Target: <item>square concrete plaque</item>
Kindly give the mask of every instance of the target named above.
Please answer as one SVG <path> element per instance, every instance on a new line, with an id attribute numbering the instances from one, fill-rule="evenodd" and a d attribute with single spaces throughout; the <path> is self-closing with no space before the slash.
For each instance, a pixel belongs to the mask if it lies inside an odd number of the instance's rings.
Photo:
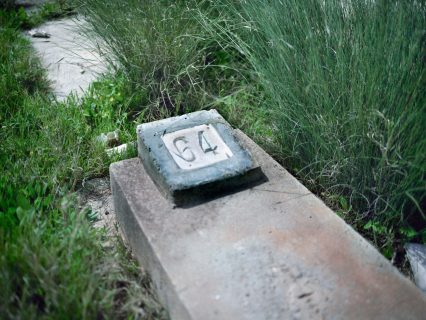
<path id="1" fill-rule="evenodd" d="M 216 110 L 200 111 L 189 114 L 140 125 L 137 129 L 138 141 L 138 153 L 146 170 L 164 195 L 178 205 L 192 204 L 221 192 L 246 185 L 261 180 L 263 176 L 259 166 L 255 163 L 251 155 L 239 142 L 230 126 Z"/>

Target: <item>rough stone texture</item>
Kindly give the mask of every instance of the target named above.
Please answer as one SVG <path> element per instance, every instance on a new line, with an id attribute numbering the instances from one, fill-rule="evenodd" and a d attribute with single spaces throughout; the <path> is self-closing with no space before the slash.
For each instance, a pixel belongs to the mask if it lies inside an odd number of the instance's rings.
<path id="1" fill-rule="evenodd" d="M 187 205 L 196 198 L 200 199 L 205 195 L 209 196 L 227 189 L 239 187 L 262 180 L 264 176 L 256 162 L 252 158 L 249 152 L 242 146 L 234 135 L 231 127 L 216 110 L 194 112 L 181 116 L 139 125 L 137 129 L 138 139 L 138 153 L 146 170 L 166 197 L 170 198 L 176 205 Z"/>
<path id="2" fill-rule="evenodd" d="M 51 82 L 53 92 L 59 100 L 62 100 L 74 91 L 79 97 L 87 89 L 91 82 L 95 80 L 100 74 L 106 71 L 106 64 L 95 49 L 95 44 L 80 33 L 85 24 L 84 20 L 77 17 L 72 19 L 69 18 L 47 22 L 38 28 L 50 34 L 50 39 L 36 38 L 29 38 L 41 59 L 42 64 L 48 71 L 48 78 Z"/>
<path id="3" fill-rule="evenodd" d="M 245 140 L 252 154 L 261 165 L 269 181 L 255 187 L 221 197 L 199 206 L 188 208 L 176 208 L 162 196 L 144 169 L 139 158 L 113 163 L 110 168 L 111 184 L 118 221 L 140 262 L 151 275 L 164 305 L 168 308 L 172 319 L 269 319 L 423 319 L 426 314 L 426 298 L 409 280 L 405 278 L 374 248 L 276 162 L 242 133 L 238 133 L 239 138 Z"/>
<path id="4" fill-rule="evenodd" d="M 426 294 L 426 246 L 420 244 L 410 243 L 405 246 L 408 258 L 410 262 L 412 272 L 414 276 L 414 280 L 417 286 Z"/>

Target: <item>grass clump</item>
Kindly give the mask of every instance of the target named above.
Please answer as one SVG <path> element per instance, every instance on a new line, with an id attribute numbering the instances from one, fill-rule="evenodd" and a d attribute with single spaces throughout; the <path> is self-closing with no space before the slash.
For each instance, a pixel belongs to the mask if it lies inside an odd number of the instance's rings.
<path id="1" fill-rule="evenodd" d="M 426 140 L 424 134 L 426 125 L 425 64 L 425 46 L 426 8 L 424 3 L 416 1 L 300 1 L 292 0 L 268 2 L 253 0 L 241 2 L 222 1 L 218 6 L 233 18 L 226 20 L 203 19 L 205 28 L 222 36 L 222 41 L 231 44 L 243 52 L 253 71 L 257 73 L 266 96 L 265 104 L 272 112 L 276 129 L 274 133 L 279 141 L 282 161 L 316 192 L 350 214 L 345 217 L 371 235 L 387 256 L 391 256 L 396 240 L 426 241 L 426 178 Z"/>
<path id="2" fill-rule="evenodd" d="M 131 123 L 123 123 L 123 114 L 131 102 L 125 99 L 118 99 L 124 90 L 119 76 L 104 79 L 93 85 L 88 95 L 80 100 L 73 98 L 61 103 L 51 100 L 45 75 L 34 56 L 29 42 L 21 36 L 16 13 L 0 9 L 1 20 L 0 33 L 0 115 L 2 146 L 0 150 L 0 264 L 0 318 L 5 319 L 15 318 L 72 319 L 114 318 L 163 319 L 166 315 L 152 294 L 151 284 L 128 254 L 118 239 L 107 239 L 105 230 L 93 229 L 91 222 L 92 215 L 80 210 L 76 203 L 74 189 L 82 179 L 105 174 L 111 159 L 106 156 L 102 147 L 96 143 L 96 137 L 102 130 L 119 127 L 124 133 L 125 139 L 135 139 L 129 134 L 135 130 Z M 113 241 L 114 246 L 106 246 L 106 240 Z"/>
<path id="3" fill-rule="evenodd" d="M 143 114 L 152 120 L 174 114 L 180 114 L 200 109 L 212 103 L 216 98 L 225 96 L 233 92 L 235 87 L 239 85 L 241 77 L 234 65 L 228 62 L 238 60 L 234 54 L 222 49 L 200 26 L 195 19 L 196 12 L 195 7 L 199 1 L 139 1 L 135 0 L 113 1 L 88 0 L 80 2 L 79 9 L 90 23 L 91 29 L 105 42 L 100 46 L 111 54 L 113 64 L 123 71 L 131 86 L 131 92 L 139 97 L 140 105 L 134 112 L 136 117 L 143 109 Z"/>

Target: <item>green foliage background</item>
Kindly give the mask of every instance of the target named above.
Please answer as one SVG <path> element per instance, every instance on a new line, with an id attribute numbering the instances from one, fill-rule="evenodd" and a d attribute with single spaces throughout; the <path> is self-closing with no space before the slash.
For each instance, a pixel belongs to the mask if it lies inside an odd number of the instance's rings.
<path id="1" fill-rule="evenodd" d="M 0 142 L 0 318 L 47 319 L 78 319 L 111 318 L 166 319 L 167 315 L 158 303 L 154 295 L 148 278 L 139 268 L 120 240 L 107 235 L 105 230 L 96 229 L 91 225 L 96 214 L 79 209 L 74 191 L 83 179 L 107 174 L 108 163 L 119 158 L 107 158 L 102 146 L 96 142 L 96 137 L 101 131 L 119 127 L 122 131 L 124 142 L 130 139 L 130 131 L 135 131 L 131 123 L 123 124 L 123 116 L 130 102 L 122 97 L 124 89 L 119 75 L 101 80 L 93 84 L 87 95 L 82 100 L 71 97 L 64 102 L 56 102 L 49 92 L 48 83 L 27 39 L 22 36 L 20 29 L 30 17 L 18 11 L 0 10 L 1 23 L 0 28 Z M 133 150 L 126 156 L 135 156 Z"/>

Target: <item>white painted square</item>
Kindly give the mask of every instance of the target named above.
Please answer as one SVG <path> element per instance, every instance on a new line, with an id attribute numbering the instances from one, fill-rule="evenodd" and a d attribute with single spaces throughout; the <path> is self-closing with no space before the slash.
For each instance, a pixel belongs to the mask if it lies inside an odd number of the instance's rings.
<path id="1" fill-rule="evenodd" d="M 216 130 L 212 125 L 205 124 L 165 134 L 162 139 L 167 149 L 172 156 L 177 165 L 182 169 L 187 170 L 192 170 L 208 166 L 228 159 L 234 156 L 232 152 L 222 139 Z"/>

